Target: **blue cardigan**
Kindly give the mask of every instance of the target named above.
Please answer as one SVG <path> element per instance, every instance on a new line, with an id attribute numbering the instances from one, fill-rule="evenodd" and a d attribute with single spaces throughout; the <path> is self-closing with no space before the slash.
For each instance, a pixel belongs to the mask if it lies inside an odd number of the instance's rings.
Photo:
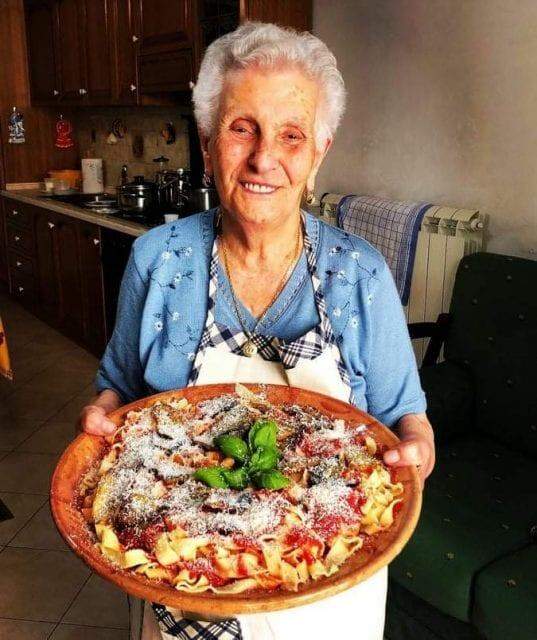
<path id="1" fill-rule="evenodd" d="M 120 289 L 116 326 L 100 365 L 96 381 L 97 390 L 112 389 L 126 402 L 158 392 L 186 386 L 206 318 L 208 285 L 208 270 L 214 235 L 215 208 L 150 230 L 135 241 Z M 317 257 L 317 270 L 323 286 L 329 317 L 350 377 L 356 405 L 391 427 L 405 414 L 425 412 L 426 407 L 403 311 L 391 273 L 382 255 L 363 239 L 326 224 L 306 213 L 307 230 Z M 258 333 L 289 340 L 297 338 L 319 322 L 313 296 L 313 289 L 303 254 L 283 290 L 257 329 Z M 215 313 L 216 321 L 236 328 L 240 327 L 233 308 L 229 283 L 223 270 L 219 267 L 217 300 Z M 243 306 L 242 314 L 252 328 L 256 321 Z"/>

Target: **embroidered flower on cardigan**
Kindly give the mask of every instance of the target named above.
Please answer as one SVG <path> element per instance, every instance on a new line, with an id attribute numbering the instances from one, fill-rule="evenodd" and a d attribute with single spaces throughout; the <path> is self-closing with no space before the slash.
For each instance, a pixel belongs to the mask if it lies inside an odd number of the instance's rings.
<path id="1" fill-rule="evenodd" d="M 359 323 L 358 318 L 357 316 L 354 316 L 350 318 L 349 322 L 349 326 L 352 328 L 357 328 Z"/>
<path id="2" fill-rule="evenodd" d="M 172 254 L 171 252 L 166 250 L 162 252 L 161 257 L 164 261 L 168 261 L 171 258 Z"/>
<path id="3" fill-rule="evenodd" d="M 172 321 L 175 322 L 179 320 L 180 316 L 179 312 L 175 311 L 172 314 Z"/>
<path id="4" fill-rule="evenodd" d="M 335 317 L 340 317 L 342 313 L 342 309 L 339 307 L 335 307 L 332 312 L 332 313 L 334 316 Z"/>
<path id="5" fill-rule="evenodd" d="M 163 325 L 162 321 L 159 320 L 154 323 L 154 326 L 155 330 L 159 332 L 162 331 L 163 327 Z"/>
<path id="6" fill-rule="evenodd" d="M 197 355 L 193 352 L 189 352 L 187 355 L 188 360 L 190 361 L 194 361 L 196 356 Z"/>
<path id="7" fill-rule="evenodd" d="M 193 250 L 191 246 L 187 246 L 189 247 L 178 247 L 180 248 L 174 250 L 175 255 L 178 257 L 189 257 L 193 254 Z"/>

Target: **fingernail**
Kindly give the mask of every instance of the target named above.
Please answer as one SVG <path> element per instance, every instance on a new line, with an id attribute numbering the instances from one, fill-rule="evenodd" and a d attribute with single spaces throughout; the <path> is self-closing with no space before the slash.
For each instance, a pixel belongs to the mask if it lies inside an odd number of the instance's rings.
<path id="1" fill-rule="evenodd" d="M 384 458 L 385 462 L 389 464 L 395 463 L 399 461 L 400 457 L 398 450 L 390 450 L 385 453 Z"/>

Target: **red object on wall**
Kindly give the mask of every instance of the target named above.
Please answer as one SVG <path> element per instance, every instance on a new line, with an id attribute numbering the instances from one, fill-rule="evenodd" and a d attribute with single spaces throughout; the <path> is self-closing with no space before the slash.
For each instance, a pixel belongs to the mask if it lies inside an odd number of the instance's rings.
<path id="1" fill-rule="evenodd" d="M 55 147 L 62 149 L 68 149 L 74 147 L 74 142 L 72 138 L 72 134 L 73 130 L 71 122 L 69 120 L 65 120 L 61 114 L 59 119 L 56 124 L 56 132 Z"/>

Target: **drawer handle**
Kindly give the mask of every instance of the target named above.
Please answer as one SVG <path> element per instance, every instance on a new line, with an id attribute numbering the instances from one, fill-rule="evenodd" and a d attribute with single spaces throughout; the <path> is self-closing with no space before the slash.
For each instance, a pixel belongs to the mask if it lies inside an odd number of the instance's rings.
<path id="1" fill-rule="evenodd" d="M 96 238 L 93 238 L 93 242 L 95 246 L 99 245 L 100 244 L 100 240 Z"/>
<path id="2" fill-rule="evenodd" d="M 20 240 L 20 236 L 16 235 L 15 234 L 14 239 L 17 242 L 21 241 Z"/>
<path id="3" fill-rule="evenodd" d="M 130 84 L 130 90 L 131 92 L 135 92 L 137 88 L 136 85 L 132 84 Z"/>
<path id="4" fill-rule="evenodd" d="M 79 90 L 79 94 L 82 96 L 87 94 L 87 90 L 84 88 L 80 88 Z"/>
<path id="5" fill-rule="evenodd" d="M 13 216 L 17 216 L 19 214 L 18 210 L 12 210 L 12 214 Z"/>
<path id="6" fill-rule="evenodd" d="M 49 228 L 52 229 L 55 227 L 55 224 L 49 221 L 48 224 L 47 222 Z"/>
<path id="7" fill-rule="evenodd" d="M 139 39 L 136 35 L 132 35 L 132 42 L 137 42 Z"/>
<path id="8" fill-rule="evenodd" d="M 17 267 L 21 267 L 22 266 L 22 262 L 18 261 L 16 261 L 16 265 Z"/>
<path id="9" fill-rule="evenodd" d="M 19 285 L 18 290 L 21 294 L 24 290 L 25 289 L 21 286 L 20 287 Z"/>
<path id="10" fill-rule="evenodd" d="M 59 91 L 55 89 L 53 91 L 53 96 L 55 96 L 55 97 L 59 95 Z"/>

